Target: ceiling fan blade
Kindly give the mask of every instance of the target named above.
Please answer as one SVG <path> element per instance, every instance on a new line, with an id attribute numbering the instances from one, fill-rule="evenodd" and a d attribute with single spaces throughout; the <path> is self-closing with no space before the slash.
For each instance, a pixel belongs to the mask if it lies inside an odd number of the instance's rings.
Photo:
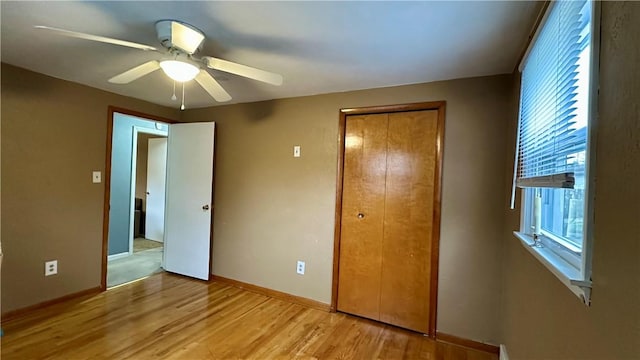
<path id="1" fill-rule="evenodd" d="M 160 69 L 159 62 L 155 60 L 153 60 L 135 67 L 120 74 L 115 76 L 108 80 L 110 83 L 121 84 L 126 84 L 131 82 L 152 72 Z"/>
<path id="2" fill-rule="evenodd" d="M 262 70 L 222 59 L 206 56 L 204 58 L 207 66 L 214 69 L 238 75 L 278 86 L 282 85 L 283 81 L 282 75 Z"/>
<path id="3" fill-rule="evenodd" d="M 127 47 L 139 49 L 147 51 L 154 51 L 158 50 L 154 47 L 146 45 L 122 40 L 105 37 L 72 31 L 56 28 L 45 26 L 38 25 L 33 27 L 34 28 L 51 32 L 59 35 L 76 38 L 99 42 L 107 43 Z"/>
<path id="4" fill-rule="evenodd" d="M 195 78 L 196 82 L 202 86 L 215 100 L 219 102 L 223 102 L 231 100 L 231 97 L 213 77 L 205 70 L 201 69 L 197 76 Z"/>

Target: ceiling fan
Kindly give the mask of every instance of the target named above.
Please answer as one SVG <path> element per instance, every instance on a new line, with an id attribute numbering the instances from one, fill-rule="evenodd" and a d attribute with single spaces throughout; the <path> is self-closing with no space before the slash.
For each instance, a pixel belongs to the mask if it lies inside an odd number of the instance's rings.
<path id="1" fill-rule="evenodd" d="M 93 41 L 106 43 L 148 51 L 159 52 L 165 54 L 161 60 L 151 60 L 128 70 L 109 79 L 109 83 L 120 84 L 127 84 L 159 69 L 163 70 L 166 75 L 174 81 L 183 83 L 187 81 L 194 80 L 212 97 L 219 102 L 230 101 L 231 97 L 205 68 L 209 68 L 237 75 L 278 86 L 282 84 L 283 79 L 281 75 L 225 60 L 209 56 L 198 57 L 194 55 L 201 49 L 205 37 L 204 33 L 193 26 L 186 23 L 174 20 L 160 20 L 155 25 L 158 39 L 164 49 L 159 49 L 148 45 L 122 40 L 39 25 L 35 26 L 36 29 L 43 30 L 59 35 Z M 184 86 L 183 89 L 183 102 L 180 109 L 184 109 Z M 171 98 L 175 100 L 175 95 Z"/>

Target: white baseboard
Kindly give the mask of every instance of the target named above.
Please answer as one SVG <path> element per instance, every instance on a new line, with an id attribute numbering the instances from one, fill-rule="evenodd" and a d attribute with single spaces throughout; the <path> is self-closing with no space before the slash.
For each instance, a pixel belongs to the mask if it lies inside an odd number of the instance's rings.
<path id="1" fill-rule="evenodd" d="M 499 359 L 502 360 L 509 360 L 508 353 L 507 355 L 506 345 L 502 344 L 500 346 L 500 355 Z"/>
<path id="2" fill-rule="evenodd" d="M 128 252 L 122 252 L 124 253 L 120 253 L 111 255 L 108 256 L 108 261 L 116 260 L 122 258 L 124 258 L 130 255 L 132 255 Z"/>

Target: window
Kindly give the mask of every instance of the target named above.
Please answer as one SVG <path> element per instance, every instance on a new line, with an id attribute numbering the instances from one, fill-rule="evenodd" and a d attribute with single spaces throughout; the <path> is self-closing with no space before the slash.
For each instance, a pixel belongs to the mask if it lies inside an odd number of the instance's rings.
<path id="1" fill-rule="evenodd" d="M 595 3 L 589 1 L 558 1 L 550 4 L 520 67 L 522 73 L 516 163 L 514 178 L 515 185 L 522 189 L 522 215 L 520 231 L 516 233 L 530 251 L 575 293 L 588 304 L 590 300 L 592 222 L 590 217 L 592 205 L 593 184 L 590 180 L 589 165 L 593 163 L 593 139 L 595 130 L 594 112 L 597 42 L 593 40 L 598 35 Z"/>

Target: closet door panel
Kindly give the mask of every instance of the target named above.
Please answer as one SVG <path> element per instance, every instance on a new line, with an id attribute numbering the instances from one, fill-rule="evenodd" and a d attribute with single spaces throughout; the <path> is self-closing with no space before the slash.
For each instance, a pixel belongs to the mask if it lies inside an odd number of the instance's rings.
<path id="1" fill-rule="evenodd" d="M 428 333 L 430 304 L 431 253 L 432 243 L 434 192 L 436 163 L 436 137 L 438 112 L 434 110 L 391 113 L 389 119 L 385 211 L 382 246 L 382 265 L 380 285 L 380 321 L 392 324 L 424 333 Z"/>
<path id="2" fill-rule="evenodd" d="M 377 320 L 379 319 L 380 283 L 384 210 L 387 137 L 388 116 L 383 113 L 373 115 L 356 115 L 348 116 L 346 122 L 341 229 L 338 297 L 337 308 L 341 311 Z"/>

